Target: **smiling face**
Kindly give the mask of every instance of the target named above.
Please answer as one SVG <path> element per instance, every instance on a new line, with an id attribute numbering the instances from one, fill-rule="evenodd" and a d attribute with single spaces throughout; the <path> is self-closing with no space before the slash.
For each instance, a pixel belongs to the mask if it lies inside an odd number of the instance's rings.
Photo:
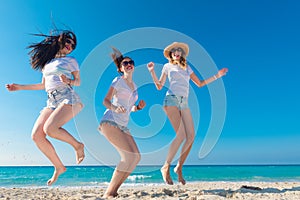
<path id="1" fill-rule="evenodd" d="M 184 53 L 183 49 L 179 47 L 180 48 L 175 48 L 171 49 L 171 51 L 170 55 L 173 60 L 175 60 L 179 61 L 181 57 L 182 57 Z"/>
<path id="2" fill-rule="evenodd" d="M 60 54 L 64 54 L 66 55 L 70 53 L 74 50 L 75 46 L 75 42 L 71 39 L 70 38 L 66 38 L 65 40 L 65 44 L 64 44 L 62 49 L 60 50 Z"/>
<path id="3" fill-rule="evenodd" d="M 134 61 L 131 59 L 127 57 L 123 59 L 120 65 L 120 71 L 122 71 L 124 73 L 132 73 L 134 70 Z"/>

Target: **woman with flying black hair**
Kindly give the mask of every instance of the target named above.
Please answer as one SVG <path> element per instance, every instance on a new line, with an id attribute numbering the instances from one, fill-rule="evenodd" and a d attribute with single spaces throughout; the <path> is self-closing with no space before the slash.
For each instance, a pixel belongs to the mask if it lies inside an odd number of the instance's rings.
<path id="1" fill-rule="evenodd" d="M 32 138 L 36 145 L 51 162 L 54 166 L 54 172 L 52 177 L 48 180 L 47 185 L 51 185 L 57 180 L 59 176 L 67 170 L 58 156 L 53 146 L 46 136 L 49 136 L 69 144 L 75 149 L 77 165 L 84 160 L 84 144 L 78 141 L 66 130 L 62 126 L 72 119 L 75 115 L 79 113 L 83 107 L 80 98 L 77 93 L 73 90 L 72 86 L 80 86 L 80 79 L 79 66 L 75 58 L 68 56 L 76 47 L 77 42 L 75 33 L 68 31 L 62 31 L 55 35 L 34 34 L 45 38 L 41 41 L 27 47 L 32 50 L 29 53 L 31 60 L 31 65 L 34 70 L 40 70 L 43 75 L 41 83 L 24 85 L 12 83 L 13 84 L 6 84 L 6 88 L 10 91 L 27 90 L 46 90 L 48 95 L 47 106 L 41 111 L 39 116 L 36 121 L 32 131 Z"/>

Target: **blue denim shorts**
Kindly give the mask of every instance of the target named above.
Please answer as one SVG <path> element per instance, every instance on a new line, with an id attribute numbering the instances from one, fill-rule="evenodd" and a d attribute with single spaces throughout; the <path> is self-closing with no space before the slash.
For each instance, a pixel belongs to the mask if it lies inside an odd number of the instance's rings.
<path id="1" fill-rule="evenodd" d="M 129 133 L 130 130 L 125 126 L 120 125 L 113 121 L 107 120 L 103 120 L 100 122 L 99 129 L 101 132 L 101 127 L 103 124 L 107 124 L 114 127 L 119 129 L 123 132 L 125 133 Z"/>
<path id="2" fill-rule="evenodd" d="M 82 103 L 79 96 L 71 87 L 67 86 L 68 87 L 64 87 L 58 88 L 49 92 L 48 93 L 47 108 L 50 108 L 54 110 L 56 108 L 62 103 L 64 104 L 68 104 L 73 105 L 79 103 L 83 104 Z"/>
<path id="3" fill-rule="evenodd" d="M 188 106 L 188 99 L 187 97 L 172 95 L 166 95 L 164 99 L 163 106 L 175 106 L 180 110 L 186 109 L 190 108 Z"/>

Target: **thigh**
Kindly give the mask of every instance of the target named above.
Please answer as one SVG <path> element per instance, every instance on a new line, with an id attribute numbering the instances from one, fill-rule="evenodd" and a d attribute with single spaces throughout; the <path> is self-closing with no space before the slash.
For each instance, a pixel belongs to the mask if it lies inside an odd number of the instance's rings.
<path id="1" fill-rule="evenodd" d="M 188 135 L 193 135 L 195 131 L 194 128 L 194 124 L 193 119 L 191 114 L 190 109 L 183 109 L 182 111 L 181 109 L 181 114 L 183 123 L 185 128 L 185 130 Z"/>
<path id="2" fill-rule="evenodd" d="M 46 135 L 43 130 L 44 125 L 47 120 L 51 114 L 52 114 L 53 110 L 49 108 L 44 108 L 40 113 L 40 114 L 36 121 L 32 130 L 32 135 L 36 135 L 35 136 L 40 134 L 45 135 Z"/>
<path id="3" fill-rule="evenodd" d="M 125 133 L 118 128 L 114 126 L 105 123 L 101 125 L 101 131 L 102 133 L 111 144 L 120 152 L 124 152 L 139 153 L 138 147 L 137 146 L 131 134 L 129 133 Z"/>
<path id="4" fill-rule="evenodd" d="M 165 105 L 164 110 L 168 118 L 172 125 L 172 126 L 176 132 L 177 133 L 179 128 L 183 125 L 182 123 L 182 119 L 181 112 L 178 108 L 177 106 L 166 106 Z"/>
<path id="5" fill-rule="evenodd" d="M 76 115 L 81 111 L 82 107 L 83 106 L 79 103 L 78 103 L 74 105 L 64 104 L 62 104 L 55 109 L 51 114 L 45 123 L 45 125 L 50 126 L 50 125 L 52 126 L 61 127 L 69 121 Z"/>

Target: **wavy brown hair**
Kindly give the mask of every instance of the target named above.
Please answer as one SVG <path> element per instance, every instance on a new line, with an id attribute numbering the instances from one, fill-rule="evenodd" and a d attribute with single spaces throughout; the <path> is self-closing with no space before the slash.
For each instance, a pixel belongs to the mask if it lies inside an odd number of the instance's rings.
<path id="1" fill-rule="evenodd" d="M 187 62 L 185 58 L 185 54 L 184 50 L 182 53 L 183 53 L 181 57 L 180 58 L 179 62 L 172 59 L 172 53 L 170 50 L 169 55 L 169 59 L 168 59 L 171 64 L 178 64 L 182 69 L 186 69 L 187 65 Z"/>
<path id="2" fill-rule="evenodd" d="M 130 57 L 126 56 L 124 57 L 120 51 L 114 47 L 112 47 L 113 53 L 112 52 L 111 56 L 114 62 L 117 67 L 117 70 L 120 75 L 123 75 L 123 72 L 121 70 L 121 64 L 124 59 L 127 58 L 131 59 Z"/>
<path id="3" fill-rule="evenodd" d="M 66 30 L 56 35 L 32 34 L 36 36 L 46 37 L 41 42 L 30 44 L 27 48 L 31 49 L 29 53 L 30 57 L 30 62 L 33 69 L 38 70 L 42 70 L 46 64 L 50 62 L 56 55 L 59 51 L 60 49 L 64 48 L 66 41 L 66 39 L 72 39 L 74 42 L 74 46 L 73 51 L 76 47 L 77 42 L 76 35 L 71 31 Z"/>

